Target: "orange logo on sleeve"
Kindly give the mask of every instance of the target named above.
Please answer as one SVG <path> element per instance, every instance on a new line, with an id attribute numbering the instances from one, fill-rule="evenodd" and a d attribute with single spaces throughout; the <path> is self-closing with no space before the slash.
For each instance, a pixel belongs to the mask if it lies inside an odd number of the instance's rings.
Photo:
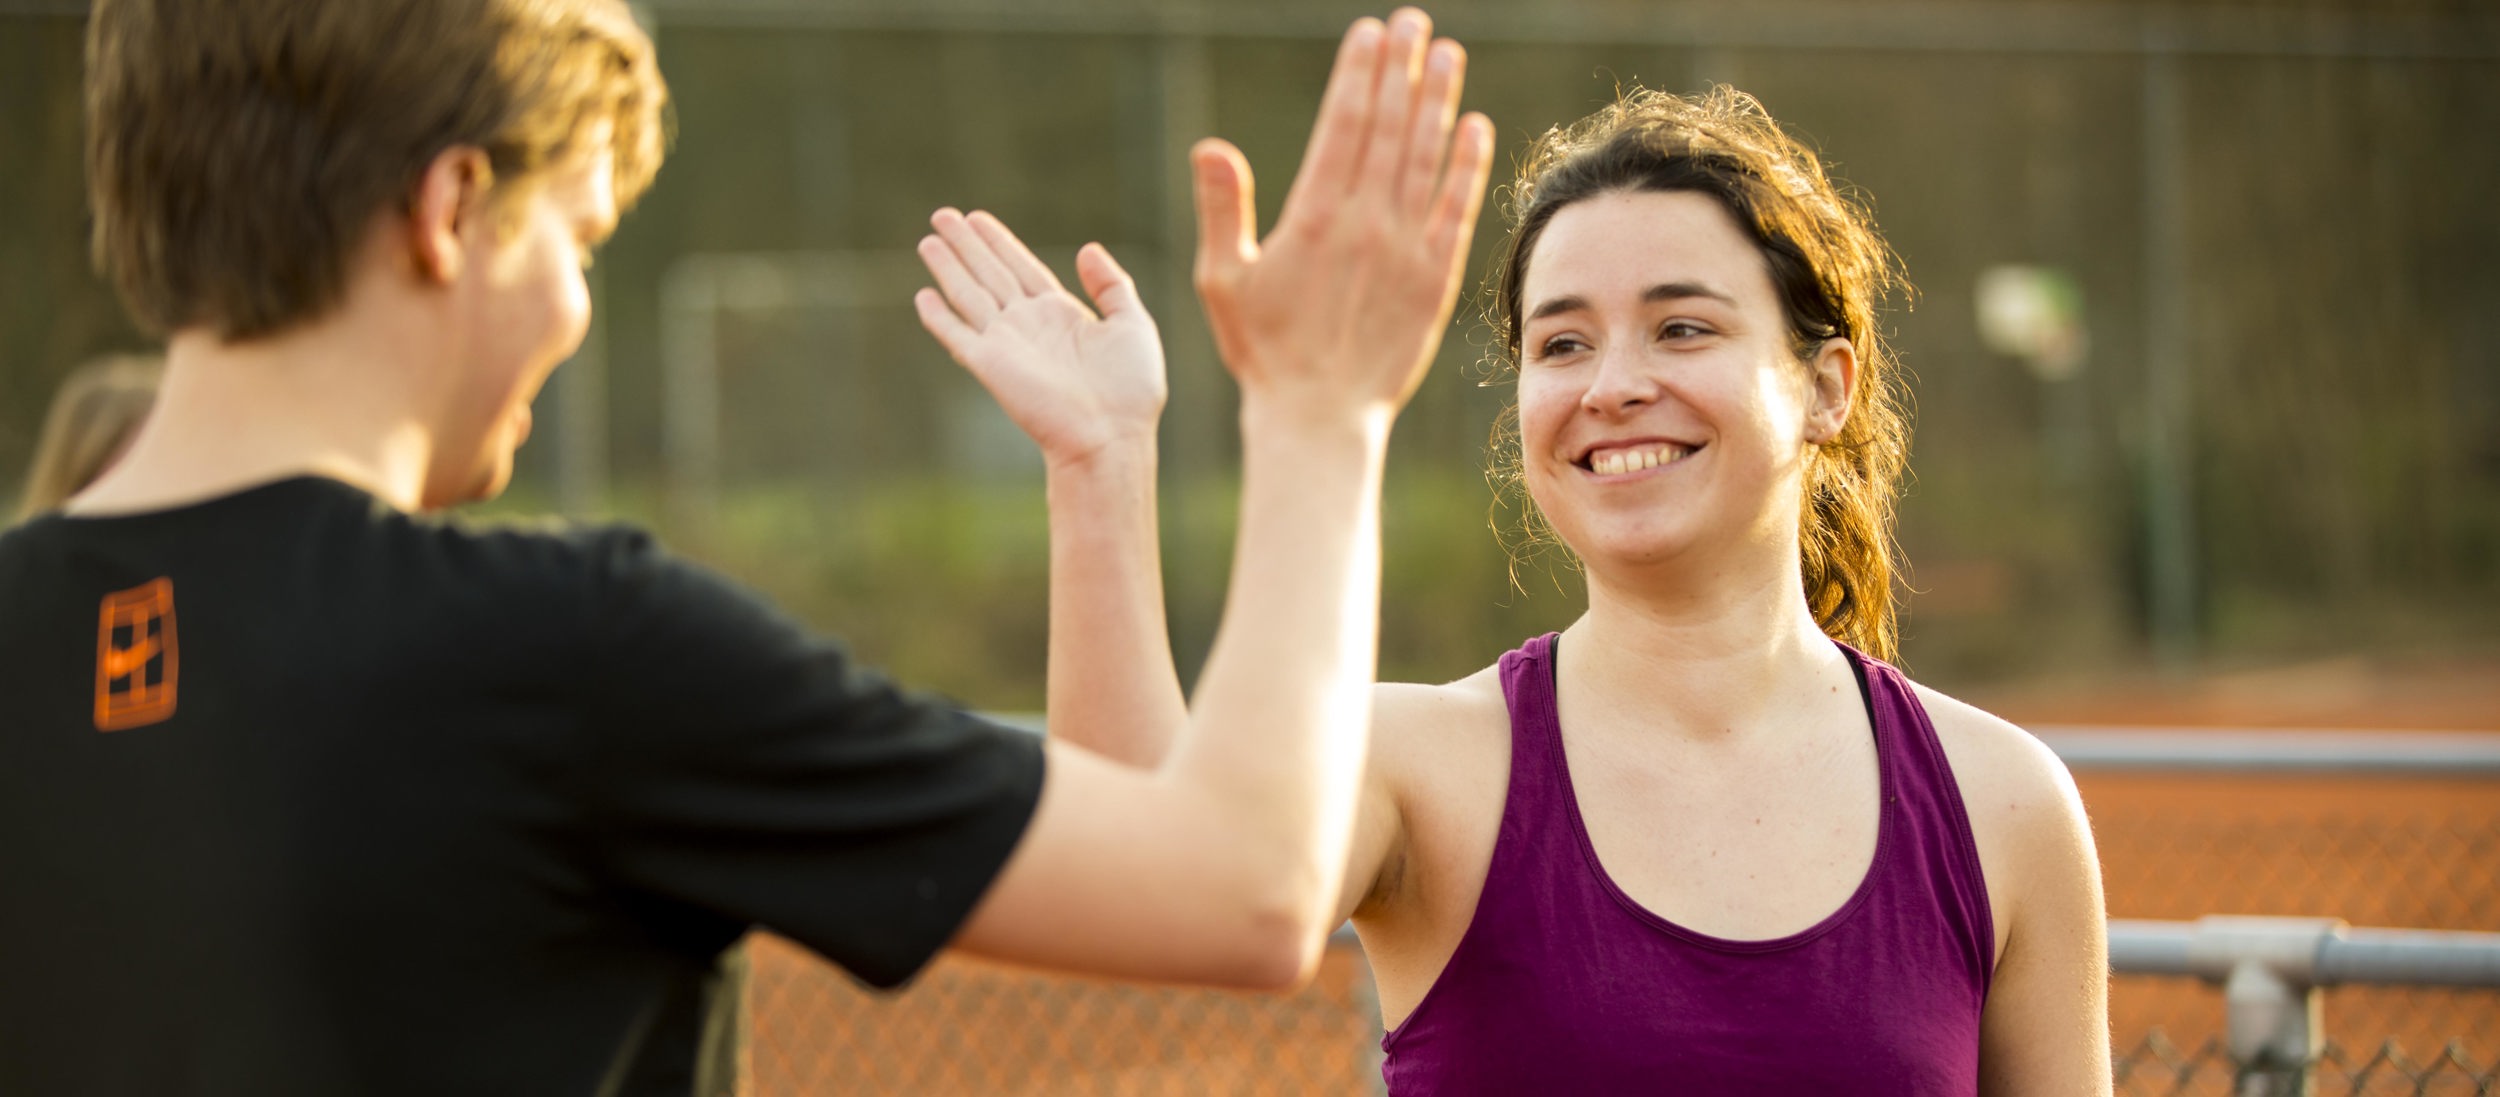
<path id="1" fill-rule="evenodd" d="M 94 719 L 98 731 L 116 731 L 158 723 L 173 716 L 176 703 L 178 660 L 172 584 L 169 578 L 159 578 L 141 586 L 105 596 L 101 606 Z"/>

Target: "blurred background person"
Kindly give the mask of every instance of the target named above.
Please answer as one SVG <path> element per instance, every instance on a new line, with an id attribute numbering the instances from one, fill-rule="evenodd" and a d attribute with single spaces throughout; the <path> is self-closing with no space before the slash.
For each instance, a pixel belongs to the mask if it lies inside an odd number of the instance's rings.
<path id="1" fill-rule="evenodd" d="M 74 370 L 58 389 L 45 419 L 15 517 L 22 520 L 54 509 L 98 478 L 121 457 L 154 404 L 161 373 L 161 358 L 143 355 L 117 355 L 92 360 Z"/>

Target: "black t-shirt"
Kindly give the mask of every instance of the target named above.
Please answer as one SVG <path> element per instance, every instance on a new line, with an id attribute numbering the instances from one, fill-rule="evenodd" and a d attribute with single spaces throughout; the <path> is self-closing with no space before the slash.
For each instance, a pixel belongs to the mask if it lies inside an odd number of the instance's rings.
<path id="1" fill-rule="evenodd" d="M 720 950 L 753 924 L 781 931 L 881 987 L 905 980 L 952 935 L 1019 839 L 1042 785 L 1039 740 L 900 690 L 727 582 L 664 555 L 633 530 L 492 530 L 401 514 L 337 481 L 301 477 L 180 509 L 117 518 L 42 518 L 0 536 L 0 1094 L 592 1094 L 623 1061 L 693 1039 L 688 1011 L 660 1006 L 698 981 Z"/>

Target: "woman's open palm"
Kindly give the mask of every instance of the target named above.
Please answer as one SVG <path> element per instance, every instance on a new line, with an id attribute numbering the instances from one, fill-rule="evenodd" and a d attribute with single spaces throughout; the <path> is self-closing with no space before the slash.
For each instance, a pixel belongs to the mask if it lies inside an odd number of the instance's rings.
<path id="1" fill-rule="evenodd" d="M 999 219 L 979 210 L 966 217 L 950 207 L 932 216 L 933 234 L 923 238 L 917 251 L 939 286 L 918 291 L 914 302 L 924 326 L 992 395 L 1052 461 L 1081 461 L 1113 442 L 1152 436 L 1167 396 L 1164 361 L 1156 325 L 1139 300 L 1133 280 L 1100 244 L 1088 244 L 1077 254 L 1077 274 L 1100 314 L 1073 295 Z"/>

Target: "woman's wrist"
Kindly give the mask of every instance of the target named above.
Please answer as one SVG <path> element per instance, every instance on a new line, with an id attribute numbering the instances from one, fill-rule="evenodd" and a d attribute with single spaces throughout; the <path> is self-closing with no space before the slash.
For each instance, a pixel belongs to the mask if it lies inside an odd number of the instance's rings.
<path id="1" fill-rule="evenodd" d="M 1071 476 L 1112 475 L 1129 474 L 1141 469 L 1151 474 L 1159 457 L 1155 424 L 1149 423 L 1142 427 L 1108 432 L 1080 443 L 1045 448 L 1043 454 L 1046 471 L 1054 479 Z"/>

